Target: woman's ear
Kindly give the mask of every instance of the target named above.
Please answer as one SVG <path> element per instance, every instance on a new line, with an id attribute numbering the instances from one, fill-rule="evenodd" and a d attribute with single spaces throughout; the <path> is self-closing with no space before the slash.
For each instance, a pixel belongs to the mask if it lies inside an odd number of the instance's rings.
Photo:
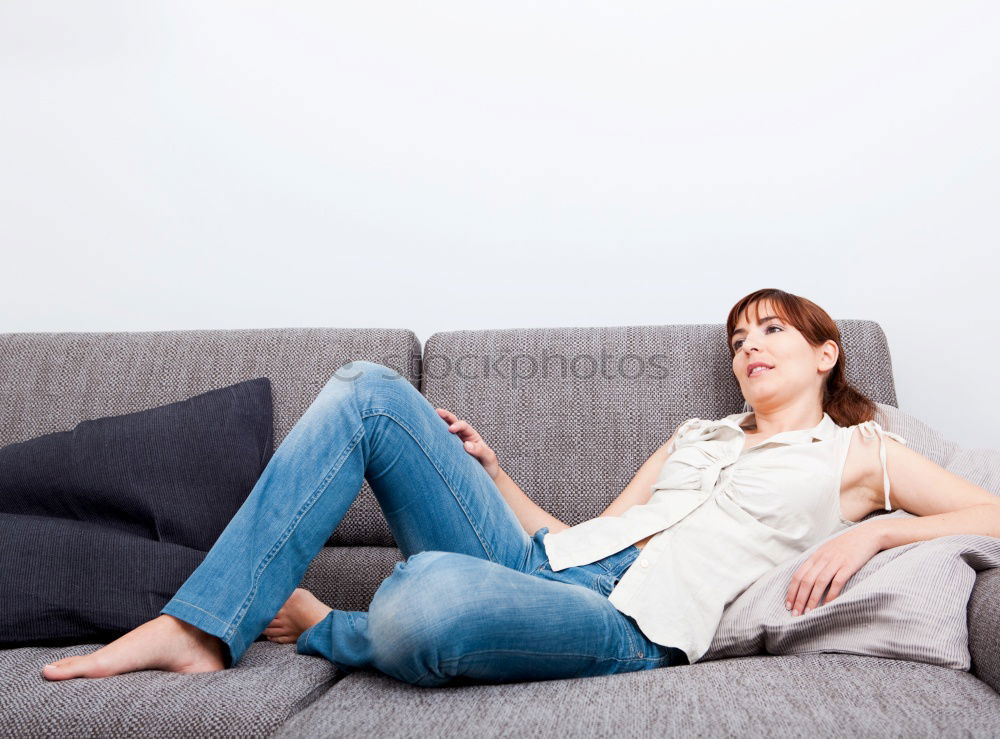
<path id="1" fill-rule="evenodd" d="M 820 371 L 825 371 L 832 370 L 839 358 L 839 348 L 836 342 L 832 340 L 827 340 L 821 347 L 819 359 L 820 365 L 819 367 Z"/>

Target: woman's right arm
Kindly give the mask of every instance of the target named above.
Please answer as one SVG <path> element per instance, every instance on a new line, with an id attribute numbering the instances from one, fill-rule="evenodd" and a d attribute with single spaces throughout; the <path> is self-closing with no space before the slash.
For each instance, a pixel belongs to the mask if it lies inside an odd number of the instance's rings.
<path id="1" fill-rule="evenodd" d="M 480 462 L 493 480 L 526 532 L 532 535 L 545 525 L 551 534 L 571 527 L 544 510 L 528 497 L 512 478 L 500 467 L 495 453 L 469 424 L 443 408 L 436 408 L 437 412 L 449 426 L 449 430 L 463 439 L 466 451 Z M 670 438 L 647 459 L 620 495 L 602 512 L 599 516 L 617 516 L 633 506 L 648 502 L 652 495 L 652 487 L 667 458 L 673 451 L 673 446 L 681 427 L 679 427 Z"/>
<path id="2" fill-rule="evenodd" d="M 551 534 L 571 527 L 544 510 L 528 497 L 512 478 L 500 467 L 499 472 L 494 481 L 510 507 L 514 512 L 525 531 L 532 535 L 542 527 L 547 526 Z"/>
<path id="3" fill-rule="evenodd" d="M 439 415 L 448 425 L 450 431 L 460 437 L 467 452 L 479 461 L 496 485 L 526 532 L 531 536 L 546 525 L 552 533 L 570 527 L 547 512 L 530 499 L 511 477 L 500 467 L 495 453 L 485 442 L 475 429 L 464 420 L 460 420 L 451 412 L 443 408 L 435 408 Z"/>

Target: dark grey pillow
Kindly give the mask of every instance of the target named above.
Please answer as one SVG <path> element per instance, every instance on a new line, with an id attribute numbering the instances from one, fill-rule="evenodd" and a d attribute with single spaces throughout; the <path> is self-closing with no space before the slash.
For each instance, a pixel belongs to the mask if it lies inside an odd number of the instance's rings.
<path id="1" fill-rule="evenodd" d="M 0 512 L 94 522 L 103 526 L 150 539 L 207 551 L 245 500 L 272 454 L 273 436 L 271 386 L 268 378 L 258 378 L 196 395 L 188 399 L 129 414 L 83 421 L 70 431 L 52 433 L 0 449 Z"/>
<path id="2" fill-rule="evenodd" d="M 0 513 L 0 596 L 0 648 L 109 642 L 154 617 L 206 556 L 204 552 L 179 545 L 159 542 L 91 522 Z"/>
<path id="3" fill-rule="evenodd" d="M 155 617 L 199 563 L 246 498 L 271 457 L 273 444 L 271 384 L 265 377 L 203 393 L 189 399 L 130 414 L 81 422 L 74 430 L 52 434 L 0 448 L 0 647 L 109 641 Z"/>

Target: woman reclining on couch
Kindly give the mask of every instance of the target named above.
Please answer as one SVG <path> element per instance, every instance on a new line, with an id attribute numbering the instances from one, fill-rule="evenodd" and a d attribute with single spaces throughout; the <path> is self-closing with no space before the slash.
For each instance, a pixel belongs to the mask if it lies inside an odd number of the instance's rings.
<path id="1" fill-rule="evenodd" d="M 495 454 L 469 424 L 430 404 L 404 377 L 382 365 L 357 360 L 337 370 L 271 458 L 250 494 L 204 559 L 156 617 L 90 654 L 65 658 L 41 669 L 46 680 L 106 676 L 146 669 L 194 673 L 233 667 L 261 632 L 277 643 L 295 643 L 298 653 L 322 656 L 347 671 L 371 667 L 417 686 L 552 679 L 611 674 L 693 663 L 705 653 L 727 604 L 767 571 L 840 530 L 796 571 L 789 584 L 786 607 L 797 616 L 837 597 L 849 578 L 880 550 L 949 534 L 1000 532 L 999 499 L 910 449 L 872 420 L 876 406 L 846 382 L 838 328 L 828 314 L 808 299 L 767 288 L 743 297 L 728 314 L 727 329 L 732 368 L 750 411 L 715 420 L 689 419 L 645 462 L 619 497 L 597 518 L 569 527 L 534 504 L 500 468 Z M 367 612 L 333 610 L 296 585 L 361 489 L 367 478 L 405 560 L 380 584 Z M 924 518 L 853 523 L 892 505 Z"/>

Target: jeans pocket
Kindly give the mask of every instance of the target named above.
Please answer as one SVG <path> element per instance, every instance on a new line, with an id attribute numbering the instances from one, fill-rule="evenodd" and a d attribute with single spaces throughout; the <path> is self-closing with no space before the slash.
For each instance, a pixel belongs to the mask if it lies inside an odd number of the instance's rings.
<path id="1" fill-rule="evenodd" d="M 631 544 L 630 546 L 620 551 L 610 555 L 594 563 L 606 572 L 613 579 L 617 580 L 621 578 L 638 556 L 641 550 Z"/>

